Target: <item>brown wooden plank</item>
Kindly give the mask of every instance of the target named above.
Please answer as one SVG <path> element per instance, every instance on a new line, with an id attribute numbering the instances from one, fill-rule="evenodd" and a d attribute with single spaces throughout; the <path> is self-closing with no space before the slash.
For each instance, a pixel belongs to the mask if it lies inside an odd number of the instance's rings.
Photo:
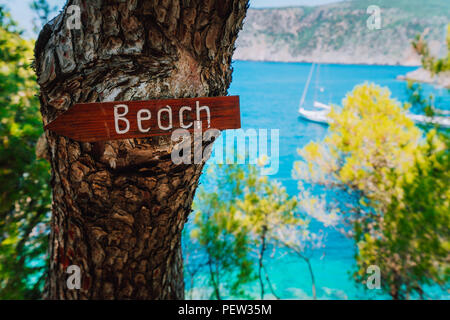
<path id="1" fill-rule="evenodd" d="M 228 96 L 226 97 L 213 97 L 191 98 L 139 101 L 130 101 L 77 104 L 45 126 L 45 129 L 81 142 L 90 142 L 134 138 L 141 138 L 162 135 L 169 135 L 175 130 L 181 128 L 181 124 L 187 125 L 192 124 L 187 130 L 193 131 L 194 127 L 193 121 L 197 120 L 197 107 L 208 107 L 210 114 L 210 122 L 208 127 L 208 116 L 205 109 L 198 109 L 203 130 L 210 128 L 222 130 L 229 129 L 237 129 L 241 127 L 240 118 L 240 109 L 239 96 Z M 123 120 L 117 120 L 118 130 L 116 128 L 116 121 L 115 112 L 119 116 L 125 112 L 125 107 L 119 105 L 127 105 L 128 113 L 124 116 L 129 122 L 129 130 L 125 133 L 119 133 L 127 128 L 127 123 Z M 138 114 L 141 110 L 141 130 L 151 129 L 147 132 L 140 131 L 138 124 Z M 172 128 L 168 129 L 170 122 L 169 112 L 159 110 L 168 110 L 167 106 L 171 108 L 172 120 Z M 143 109 L 150 111 L 151 120 L 142 120 L 149 113 Z M 191 109 L 184 108 L 182 114 L 182 124 L 180 120 L 180 110 L 183 106 Z M 161 127 L 158 122 L 160 118 Z"/>

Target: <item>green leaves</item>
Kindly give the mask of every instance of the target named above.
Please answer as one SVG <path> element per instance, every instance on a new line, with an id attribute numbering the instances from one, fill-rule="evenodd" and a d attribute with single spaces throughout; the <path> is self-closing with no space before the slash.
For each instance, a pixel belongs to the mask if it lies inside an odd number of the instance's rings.
<path id="1" fill-rule="evenodd" d="M 427 297 L 425 285 L 443 286 L 448 280 L 449 264 L 448 253 L 450 229 L 448 135 L 438 134 L 434 129 L 428 132 L 424 141 L 422 132 L 406 117 L 407 105 L 402 105 L 390 97 L 389 90 L 370 84 L 364 84 L 356 87 L 344 100 L 342 110 L 337 112 L 334 108 L 330 116 L 333 120 L 328 136 L 320 143 L 311 143 L 299 152 L 303 159 L 295 165 L 295 175 L 302 180 L 299 197 L 302 208 L 310 215 L 326 224 L 344 227 L 347 234 L 353 237 L 358 247 L 356 254 L 357 270 L 354 275 L 358 283 L 365 283 L 367 276 L 366 270 L 369 266 L 376 265 L 381 268 L 381 288 L 395 299 L 405 299 L 411 297 Z M 424 99 L 416 86 L 410 86 L 411 97 L 409 102 L 425 108 L 430 105 L 429 99 Z M 306 183 L 323 187 L 323 196 L 313 196 L 303 188 Z"/>
<path id="2" fill-rule="evenodd" d="M 194 228 L 189 236 L 200 245 L 206 256 L 206 266 L 209 274 L 208 285 L 213 288 L 211 298 L 222 299 L 224 295 L 238 297 L 246 296 L 243 286 L 254 279 L 251 259 L 250 255 L 251 245 L 247 227 L 242 224 L 242 217 L 233 204 L 235 198 L 242 195 L 241 183 L 244 172 L 242 167 L 237 165 L 219 166 L 219 168 L 210 168 L 209 171 L 212 181 L 208 181 L 208 190 L 202 187 L 198 191 L 197 199 L 194 204 Z"/>
<path id="3" fill-rule="evenodd" d="M 450 70 L 450 24 L 448 24 L 447 27 L 446 46 L 447 44 L 447 56 L 442 58 L 438 58 L 431 55 L 428 45 L 425 41 L 423 35 L 416 35 L 415 40 L 411 43 L 416 52 L 421 56 L 422 64 L 423 68 L 427 70 L 431 71 L 432 74 L 436 74 Z"/>
<path id="4" fill-rule="evenodd" d="M 192 260 L 195 243 L 205 255 L 204 267 L 209 276 L 206 282 L 212 290 L 211 297 L 218 299 L 233 297 L 255 297 L 246 292 L 245 288 L 252 284 L 254 280 L 259 279 L 260 299 L 265 297 L 265 288 L 269 288 L 273 297 L 277 297 L 266 268 L 267 260 L 267 250 L 272 252 L 277 248 L 282 247 L 294 250 L 296 254 L 306 254 L 306 249 L 317 248 L 312 243 L 318 244 L 320 237 L 308 231 L 309 223 L 297 210 L 297 199 L 288 195 L 282 185 L 260 174 L 261 167 L 250 165 L 211 165 L 207 172 L 205 186 L 199 189 L 194 205 L 194 224 L 189 235 L 185 235 L 188 263 L 186 267 L 191 278 L 196 272 L 190 272 L 193 266 L 201 263 Z"/>
<path id="5" fill-rule="evenodd" d="M 425 285 L 437 285 L 445 287 L 449 280 L 449 264 L 450 206 L 450 189 L 447 182 L 450 181 L 449 140 L 445 135 L 438 137 L 435 131 L 428 134 L 426 144 L 420 147 L 420 153 L 412 169 L 412 179 L 394 175 L 390 178 L 397 184 L 402 184 L 403 196 L 392 199 L 380 223 L 381 237 L 377 237 L 369 235 L 358 243 L 360 252 L 356 260 L 361 267 L 357 276 L 362 277 L 362 269 L 371 264 L 376 264 L 383 270 L 389 271 L 382 273 L 382 286 L 385 291 L 390 293 L 394 298 L 403 299 L 417 295 L 422 298 L 429 298 L 424 288 Z M 442 147 L 442 138 L 446 143 L 446 147 Z"/>
<path id="6" fill-rule="evenodd" d="M 31 68 L 34 42 L 23 39 L 15 29 L 14 24 L 5 20 L 8 16 L 0 7 L 1 24 L 0 29 L 0 94 L 0 298 L 18 299 L 29 298 L 39 298 L 43 283 L 42 274 L 46 267 L 45 258 L 47 247 L 47 225 L 49 218 L 51 196 L 48 184 L 50 180 L 49 165 L 46 161 L 35 159 L 35 145 L 42 132 L 42 123 L 39 113 L 39 102 L 36 96 L 38 91 L 35 74 Z"/>

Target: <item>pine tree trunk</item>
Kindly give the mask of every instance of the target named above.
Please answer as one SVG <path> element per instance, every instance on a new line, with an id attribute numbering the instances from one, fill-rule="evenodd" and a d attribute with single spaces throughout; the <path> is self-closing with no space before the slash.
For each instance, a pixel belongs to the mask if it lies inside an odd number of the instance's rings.
<path id="1" fill-rule="evenodd" d="M 190 212 L 193 198 L 203 165 L 174 165 L 170 156 L 172 145 L 170 137 L 162 137 L 91 143 L 81 143 L 46 131 L 52 171 L 53 205 L 50 240 L 50 262 L 45 297 L 49 299 L 184 299 L 184 289 L 181 244 L 181 232 Z M 226 95 L 231 79 L 231 60 L 235 41 L 246 13 L 248 0 L 86 0 L 68 2 L 60 15 L 44 27 L 36 44 L 36 68 L 41 89 L 40 96 L 44 124 L 48 123 L 76 103 Z M 66 271 L 71 264 L 81 267 L 81 290 L 68 289 L 66 282 L 69 276 Z M 70 5 L 78 5 L 81 10 L 81 28 L 69 30 L 66 25 L 73 12 L 67 9 Z"/>

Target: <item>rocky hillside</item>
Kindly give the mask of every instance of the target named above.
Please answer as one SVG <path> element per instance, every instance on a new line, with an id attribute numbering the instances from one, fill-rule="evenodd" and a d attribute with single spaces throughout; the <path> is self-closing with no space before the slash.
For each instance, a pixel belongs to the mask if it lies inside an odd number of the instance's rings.
<path id="1" fill-rule="evenodd" d="M 420 59 L 413 51 L 410 44 L 415 35 L 424 32 L 433 54 L 443 54 L 446 24 L 450 22 L 450 0 L 355 0 L 314 7 L 296 7 L 273 9 L 250 9 L 239 37 L 234 59 L 241 60 L 276 61 L 298 61 L 332 63 L 408 65 L 420 65 Z M 368 15 L 367 8 L 371 5 L 378 5 L 381 9 L 381 29 L 370 30 L 367 26 Z"/>

